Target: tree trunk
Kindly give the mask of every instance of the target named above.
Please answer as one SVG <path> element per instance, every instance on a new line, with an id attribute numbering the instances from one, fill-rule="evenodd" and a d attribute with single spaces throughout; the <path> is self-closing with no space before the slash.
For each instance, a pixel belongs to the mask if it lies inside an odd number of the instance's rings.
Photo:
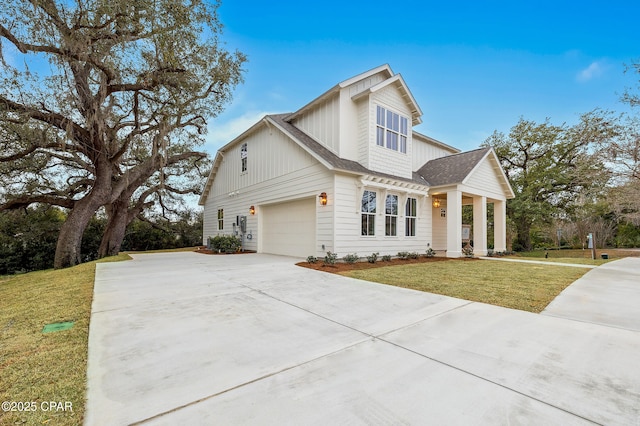
<path id="1" fill-rule="evenodd" d="M 521 245 L 524 251 L 532 251 L 531 235 L 530 237 L 531 228 L 531 224 L 529 219 L 525 217 L 520 219 L 516 221 L 516 225 L 517 235 L 518 235 L 517 240 Z"/>
<path id="2" fill-rule="evenodd" d="M 57 242 L 54 260 L 54 268 L 58 269 L 73 266 L 82 262 L 81 255 L 81 246 L 83 234 L 91 219 L 102 203 L 98 203 L 95 196 L 88 195 L 88 196 L 79 201 L 70 212 L 66 220 L 61 227 Z"/>
<path id="3" fill-rule="evenodd" d="M 99 208 L 109 202 L 112 190 L 111 185 L 111 164 L 107 161 L 102 161 L 98 160 L 96 163 L 96 176 L 93 187 L 89 193 L 75 203 L 60 230 L 56 247 L 56 251 L 54 259 L 54 268 L 57 269 L 74 266 L 82 262 L 81 253 L 81 248 L 82 238 L 85 230 L 94 215 Z"/>
<path id="4" fill-rule="evenodd" d="M 98 252 L 98 258 L 117 255 L 120 251 L 127 227 L 129 223 L 127 208 L 119 205 L 118 202 L 111 207 L 108 219 Z"/>

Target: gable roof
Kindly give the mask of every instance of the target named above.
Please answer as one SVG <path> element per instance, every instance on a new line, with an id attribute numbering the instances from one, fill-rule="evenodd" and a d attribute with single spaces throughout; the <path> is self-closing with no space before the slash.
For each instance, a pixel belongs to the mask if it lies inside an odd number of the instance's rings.
<path id="1" fill-rule="evenodd" d="M 421 176 L 433 187 L 462 184 L 480 164 L 484 159 L 489 158 L 497 167 L 493 167 L 500 170 L 502 183 L 508 198 L 514 198 L 514 194 L 509 182 L 500 165 L 494 150 L 490 147 L 486 147 L 470 151 L 451 155 L 432 160 L 424 164 L 417 172 Z"/>
<path id="2" fill-rule="evenodd" d="M 318 105 L 340 92 L 340 90 L 358 82 L 380 73 L 386 75 L 385 80 L 373 87 L 377 87 L 374 91 L 382 88 L 392 83 L 399 82 L 405 97 L 412 110 L 412 117 L 414 125 L 421 123 L 421 118 L 422 112 L 405 83 L 400 74 L 395 75 L 388 64 L 384 64 L 350 78 L 339 83 L 334 86 L 296 111 L 290 114 L 289 120 L 292 120 L 298 116 Z M 362 95 L 366 95 L 372 92 L 370 88 L 361 93 L 354 96 L 354 100 Z"/>
<path id="3" fill-rule="evenodd" d="M 288 136 L 304 150 L 310 154 L 328 169 L 353 174 L 373 176 L 405 182 L 424 186 L 428 185 L 427 181 L 416 172 L 412 172 L 412 178 L 406 178 L 370 170 L 357 162 L 340 157 L 288 121 L 292 113 L 267 115 L 260 121 L 218 150 L 213 165 L 198 203 L 200 205 L 204 205 L 226 150 L 233 146 L 265 124 L 274 126 Z"/>
<path id="4" fill-rule="evenodd" d="M 411 92 L 400 74 L 397 74 L 392 77 L 385 80 L 354 95 L 351 99 L 355 101 L 378 91 L 384 88 L 395 84 L 402 93 L 403 98 L 404 98 L 411 110 L 412 124 L 414 126 L 422 123 L 422 112 Z"/>
<path id="5" fill-rule="evenodd" d="M 428 161 L 416 172 L 429 182 L 430 186 L 439 186 L 462 183 L 464 180 L 476 166 L 485 156 L 489 152 L 490 148 L 483 148 L 470 151 L 451 155 Z"/>
<path id="6" fill-rule="evenodd" d="M 349 173 L 374 176 L 386 178 L 423 185 L 428 185 L 422 176 L 414 172 L 411 179 L 406 178 L 370 170 L 359 163 L 355 161 L 342 158 L 334 153 L 288 121 L 290 114 L 277 114 L 264 117 L 280 128 L 280 130 L 287 134 L 303 148 L 330 169 Z"/>

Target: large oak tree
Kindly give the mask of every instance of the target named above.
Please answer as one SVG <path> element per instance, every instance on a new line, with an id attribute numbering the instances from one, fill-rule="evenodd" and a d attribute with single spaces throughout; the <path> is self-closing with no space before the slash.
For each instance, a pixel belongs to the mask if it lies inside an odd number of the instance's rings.
<path id="1" fill-rule="evenodd" d="M 163 170 L 168 167 L 184 167 L 204 157 L 196 148 L 202 143 L 207 119 L 216 115 L 230 99 L 232 90 L 241 80 L 244 55 L 226 50 L 220 39 L 221 26 L 217 16 L 218 3 L 206 0 L 6 0 L 0 12 L 0 41 L 2 49 L 0 80 L 0 183 L 4 189 L 0 194 L 0 209 L 16 208 L 34 203 L 45 203 L 68 208 L 68 214 L 60 232 L 56 248 L 55 267 L 65 267 L 80 263 L 80 245 L 83 233 L 92 216 L 103 205 L 115 218 L 124 207 L 136 207 L 130 197 L 151 180 L 160 185 L 157 191 L 171 191 L 164 181 Z"/>
<path id="2" fill-rule="evenodd" d="M 605 166 L 605 158 L 599 153 L 603 146 L 607 146 L 619 133 L 619 127 L 616 119 L 612 114 L 600 111 L 582 114 L 578 123 L 572 126 L 551 124 L 548 120 L 542 123 L 522 119 L 506 134 L 496 131 L 484 142 L 484 146 L 493 146 L 515 193 L 515 198 L 507 202 L 507 213 L 515 225 L 518 234 L 516 242 L 525 250 L 532 250 L 531 230 L 534 223 L 550 223 L 554 218 L 571 216 L 574 209 L 582 203 L 585 197 L 594 197 L 604 190 L 610 178 L 610 172 Z"/>

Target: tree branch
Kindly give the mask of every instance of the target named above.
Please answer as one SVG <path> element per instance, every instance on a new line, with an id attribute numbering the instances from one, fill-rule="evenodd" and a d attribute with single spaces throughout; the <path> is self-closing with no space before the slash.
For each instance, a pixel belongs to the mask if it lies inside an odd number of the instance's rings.
<path id="1" fill-rule="evenodd" d="M 73 208 L 75 204 L 75 200 L 64 198 L 54 194 L 42 194 L 40 195 L 34 195 L 17 197 L 6 202 L 0 205 L 0 211 L 13 210 L 20 208 L 27 207 L 32 204 L 37 203 L 41 203 L 55 205 L 66 208 Z"/>

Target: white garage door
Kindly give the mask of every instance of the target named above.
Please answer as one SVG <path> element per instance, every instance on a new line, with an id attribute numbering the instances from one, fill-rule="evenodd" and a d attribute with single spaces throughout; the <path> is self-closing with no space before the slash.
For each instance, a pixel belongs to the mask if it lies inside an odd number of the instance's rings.
<path id="1" fill-rule="evenodd" d="M 286 255 L 305 258 L 310 255 L 315 255 L 316 215 L 315 197 L 261 207 L 262 225 L 260 236 L 262 243 L 262 252 L 267 253 Z"/>

